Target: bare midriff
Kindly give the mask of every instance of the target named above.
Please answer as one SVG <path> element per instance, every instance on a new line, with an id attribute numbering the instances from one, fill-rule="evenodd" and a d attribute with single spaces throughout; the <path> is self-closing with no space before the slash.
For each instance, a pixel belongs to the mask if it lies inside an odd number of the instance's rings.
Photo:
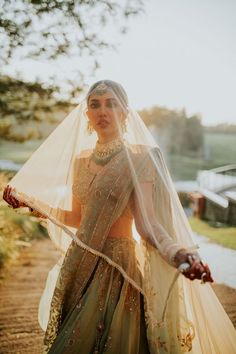
<path id="1" fill-rule="evenodd" d="M 128 217 L 124 216 L 119 217 L 117 220 L 112 226 L 109 232 L 108 237 L 117 238 L 124 238 L 122 237 L 128 238 L 132 237 L 132 226 L 133 218 Z"/>

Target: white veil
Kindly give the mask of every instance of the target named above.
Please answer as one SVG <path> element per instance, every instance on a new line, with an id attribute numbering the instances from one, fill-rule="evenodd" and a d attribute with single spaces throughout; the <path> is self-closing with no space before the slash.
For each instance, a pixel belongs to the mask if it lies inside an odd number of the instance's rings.
<path id="1" fill-rule="evenodd" d="M 50 302 L 63 259 L 72 239 L 81 247 L 96 255 L 105 259 L 120 270 L 124 276 L 145 296 L 145 311 L 148 328 L 147 334 L 151 353 L 175 353 L 188 352 L 196 354 L 222 353 L 231 354 L 235 352 L 236 335 L 233 326 L 209 284 L 201 285 L 197 279 L 192 282 L 182 276 L 177 277 L 178 272 L 173 266 L 173 258 L 178 249 L 195 249 L 190 226 L 182 208 L 159 148 L 137 112 L 129 106 L 126 95 L 122 88 L 110 85 L 105 80 L 100 88 L 101 93 L 107 85 L 126 115 L 122 121 L 117 114 L 117 107 L 112 105 L 106 109 L 111 110 L 124 145 L 121 151 L 112 160 L 115 176 L 119 177 L 120 167 L 125 165 L 124 171 L 128 175 L 122 190 L 111 187 L 114 199 L 120 209 L 112 214 L 116 220 L 121 214 L 129 199 L 133 208 L 132 213 L 138 216 L 133 224 L 133 239 L 135 243 L 135 256 L 138 266 L 138 274 L 129 268 L 123 269 L 120 263 L 110 259 L 103 253 L 103 249 L 98 247 L 90 239 L 87 243 L 82 232 L 89 225 L 84 216 L 87 209 L 82 212 L 80 226 L 71 226 L 66 220 L 73 215 L 73 186 L 79 174 L 82 159 L 90 158 L 96 145 L 97 137 L 95 131 L 89 132 L 87 114 L 88 96 L 68 115 L 31 157 L 9 183 L 14 188 L 16 197 L 36 210 L 47 215 L 47 229 L 54 244 L 62 252 L 62 257 L 49 274 L 46 287 L 41 300 L 39 312 L 39 319 L 42 329 L 46 330 L 50 307 Z M 97 176 L 90 192 L 92 196 L 99 188 L 103 188 L 101 193 L 109 193 L 101 185 Z M 104 209 L 110 207 L 111 199 L 103 204 Z M 107 174 L 110 170 L 107 163 Z M 66 211 L 68 218 L 64 217 Z"/>

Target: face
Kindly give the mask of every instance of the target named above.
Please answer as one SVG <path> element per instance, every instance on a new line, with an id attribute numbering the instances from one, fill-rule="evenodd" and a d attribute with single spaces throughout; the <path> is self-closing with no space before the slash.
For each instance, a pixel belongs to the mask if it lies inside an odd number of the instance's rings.
<path id="1" fill-rule="evenodd" d="M 99 137 L 114 138 L 120 135 L 122 123 L 126 117 L 127 113 L 123 110 L 119 101 L 112 92 L 108 91 L 101 95 L 94 93 L 89 97 L 87 115 L 90 122 L 93 128 L 97 133 Z"/>

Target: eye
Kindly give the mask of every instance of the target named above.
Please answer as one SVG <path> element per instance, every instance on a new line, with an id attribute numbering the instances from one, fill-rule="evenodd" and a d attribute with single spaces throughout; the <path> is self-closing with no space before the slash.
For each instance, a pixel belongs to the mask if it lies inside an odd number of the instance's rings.
<path id="1" fill-rule="evenodd" d="M 99 107 L 99 103 L 94 103 L 96 102 L 89 104 L 89 107 L 92 108 L 92 109 L 97 108 Z"/>
<path id="2" fill-rule="evenodd" d="M 114 108 L 118 107 L 118 103 L 114 100 L 110 101 L 108 101 L 107 106 L 110 108 Z"/>

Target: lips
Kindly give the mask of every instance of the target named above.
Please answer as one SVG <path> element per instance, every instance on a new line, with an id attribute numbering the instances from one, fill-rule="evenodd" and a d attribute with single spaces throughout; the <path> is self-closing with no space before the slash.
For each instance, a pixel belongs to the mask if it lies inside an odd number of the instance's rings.
<path id="1" fill-rule="evenodd" d="M 105 120 L 100 120 L 98 124 L 99 126 L 104 127 L 108 125 L 109 123 Z"/>

